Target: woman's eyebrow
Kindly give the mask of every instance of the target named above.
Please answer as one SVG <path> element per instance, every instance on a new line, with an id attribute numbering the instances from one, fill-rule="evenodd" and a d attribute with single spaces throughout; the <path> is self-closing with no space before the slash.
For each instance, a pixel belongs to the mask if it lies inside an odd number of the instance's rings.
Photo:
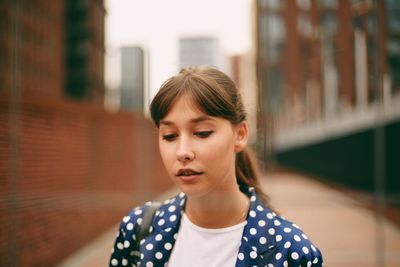
<path id="1" fill-rule="evenodd" d="M 203 116 L 200 116 L 196 118 L 191 119 L 190 122 L 193 123 L 197 123 L 210 120 L 212 121 L 216 120 L 215 119 L 211 117 L 206 115 L 201 115 Z"/>
<path id="2" fill-rule="evenodd" d="M 215 119 L 211 117 L 206 115 L 203 115 L 192 119 L 190 119 L 190 123 L 194 123 L 193 124 L 201 122 L 211 120 L 209 121 L 214 121 Z M 175 124 L 171 121 L 165 120 L 160 120 L 159 124 L 167 126 L 173 125 Z"/>

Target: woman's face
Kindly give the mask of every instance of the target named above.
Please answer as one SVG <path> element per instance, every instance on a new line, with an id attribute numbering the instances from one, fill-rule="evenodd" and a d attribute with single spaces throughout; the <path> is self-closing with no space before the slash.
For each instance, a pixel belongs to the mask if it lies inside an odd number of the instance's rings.
<path id="1" fill-rule="evenodd" d="M 176 101 L 167 115 L 160 121 L 159 134 L 159 146 L 162 159 L 167 171 L 169 175 L 178 186 L 184 192 L 189 196 L 194 196 L 201 197 L 213 192 L 219 193 L 237 189 L 235 173 L 235 153 L 243 149 L 247 142 L 248 129 L 246 121 L 234 127 L 229 121 L 223 118 L 209 116 L 200 111 L 195 106 L 187 96 L 182 96 Z"/>

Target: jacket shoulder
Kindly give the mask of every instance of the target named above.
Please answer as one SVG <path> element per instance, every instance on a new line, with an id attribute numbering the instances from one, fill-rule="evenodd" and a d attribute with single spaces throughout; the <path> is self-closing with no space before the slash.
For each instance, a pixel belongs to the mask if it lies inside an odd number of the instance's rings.
<path id="1" fill-rule="evenodd" d="M 275 236 L 276 246 L 274 250 L 275 258 L 281 258 L 288 263 L 288 266 L 322 266 L 323 259 L 320 250 L 315 246 L 307 235 L 303 231 L 299 226 L 292 222 L 282 217 L 283 216 L 276 215 L 274 219 L 275 231 Z"/>
<path id="2" fill-rule="evenodd" d="M 109 266 L 124 266 L 131 265 L 135 266 L 137 260 L 138 250 L 139 248 L 136 242 L 136 235 L 137 229 L 142 223 L 144 214 L 152 202 L 146 202 L 145 204 L 137 207 L 129 211 L 127 215 L 123 217 L 120 223 L 118 232 L 115 240 L 113 249 L 110 257 Z"/>
<path id="3" fill-rule="evenodd" d="M 120 225 L 120 229 L 129 232 L 135 229 L 137 226 L 142 224 L 144 213 L 145 215 L 146 210 L 150 207 L 153 202 L 151 201 L 150 201 L 140 206 L 138 206 L 128 212 L 128 214 L 122 218 Z"/>

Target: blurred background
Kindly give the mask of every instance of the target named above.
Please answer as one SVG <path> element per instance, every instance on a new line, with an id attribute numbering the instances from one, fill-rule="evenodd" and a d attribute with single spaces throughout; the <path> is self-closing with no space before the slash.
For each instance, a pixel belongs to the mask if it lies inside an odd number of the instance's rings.
<path id="1" fill-rule="evenodd" d="M 163 0 L 0 0 L 0 266 L 105 266 L 122 216 L 133 207 L 150 199 L 171 196 L 176 190 L 166 175 L 158 154 L 156 130 L 148 118 L 148 105 L 163 81 L 185 66 L 201 64 L 214 65 L 229 74 L 239 87 L 246 105 L 251 129 L 251 145 L 258 154 L 264 174 L 265 191 L 271 195 L 273 204 L 289 218 L 301 225 L 324 253 L 326 266 L 400 266 L 400 79 L 400 2 L 395 0 Z"/>

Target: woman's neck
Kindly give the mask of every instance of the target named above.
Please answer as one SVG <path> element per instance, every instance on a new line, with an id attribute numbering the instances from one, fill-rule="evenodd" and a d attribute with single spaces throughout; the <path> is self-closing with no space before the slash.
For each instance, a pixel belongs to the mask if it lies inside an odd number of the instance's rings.
<path id="1" fill-rule="evenodd" d="M 192 222 L 198 226 L 206 228 L 219 228 L 228 227 L 239 223 L 245 220 L 249 208 L 250 202 L 247 196 L 244 194 L 237 188 L 237 190 L 230 192 L 214 192 L 201 197 L 188 197 L 185 209 L 185 212 L 191 222 Z"/>

